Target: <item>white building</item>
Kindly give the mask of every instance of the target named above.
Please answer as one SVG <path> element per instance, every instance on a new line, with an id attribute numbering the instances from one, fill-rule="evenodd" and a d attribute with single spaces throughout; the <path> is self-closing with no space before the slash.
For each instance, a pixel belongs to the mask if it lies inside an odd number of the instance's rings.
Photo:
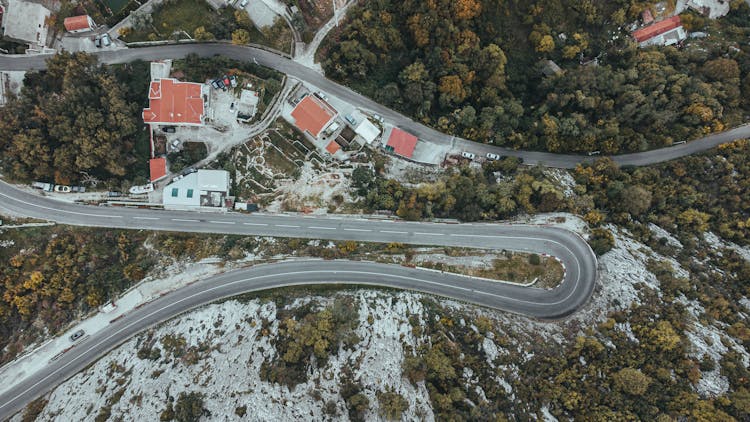
<path id="1" fill-rule="evenodd" d="M 52 12 L 40 4 L 19 0 L 9 0 L 2 21 L 2 32 L 5 37 L 22 42 L 28 43 L 31 49 L 43 49 L 46 44 L 48 29 L 46 21 L 50 16 Z"/>
<path id="2" fill-rule="evenodd" d="M 225 201 L 228 195 L 230 187 L 230 181 L 229 172 L 222 170 L 198 170 L 198 171 L 187 175 L 171 183 L 164 187 L 162 200 L 165 209 L 185 210 L 198 209 L 221 209 L 225 207 Z"/>
<path id="3" fill-rule="evenodd" d="M 363 140 L 366 144 L 371 145 L 377 138 L 380 134 L 380 129 L 371 122 L 366 118 L 363 118 L 359 125 L 355 128 L 355 132 L 357 136 Z"/>

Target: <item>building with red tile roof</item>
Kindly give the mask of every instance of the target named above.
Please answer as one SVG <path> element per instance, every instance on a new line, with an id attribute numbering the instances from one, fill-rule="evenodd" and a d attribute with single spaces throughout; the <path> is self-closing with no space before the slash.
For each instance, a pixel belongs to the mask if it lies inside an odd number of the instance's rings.
<path id="1" fill-rule="evenodd" d="M 385 148 L 386 150 L 407 158 L 412 158 L 418 139 L 417 137 L 402 130 L 394 127 L 391 132 Z"/>
<path id="2" fill-rule="evenodd" d="M 337 114 L 336 110 L 323 100 L 313 95 L 307 95 L 301 100 L 293 110 L 291 114 L 295 121 L 295 125 L 301 132 L 307 132 L 314 137 L 317 137 L 320 133 L 331 121 Z"/>
<path id="3" fill-rule="evenodd" d="M 203 85 L 198 83 L 181 82 L 170 78 L 165 78 L 152 81 L 149 90 L 149 107 L 143 110 L 142 116 L 145 123 L 169 125 L 202 125 L 204 116 Z"/>
<path id="4" fill-rule="evenodd" d="M 329 143 L 326 147 L 326 151 L 333 155 L 340 150 L 341 146 L 334 140 Z"/>
<path id="5" fill-rule="evenodd" d="M 150 181 L 155 182 L 165 177 L 167 173 L 166 170 L 166 159 L 163 157 L 159 157 L 150 159 L 149 163 L 150 171 Z"/>
<path id="6" fill-rule="evenodd" d="M 653 45 L 673 45 L 687 38 L 687 34 L 681 24 L 681 20 L 679 16 L 673 16 L 673 17 L 660 21 L 634 31 L 632 35 L 639 44 L 640 48 Z"/>
<path id="7" fill-rule="evenodd" d="M 95 29 L 96 25 L 89 15 L 81 15 L 79 16 L 74 16 L 65 18 L 64 22 L 64 26 L 67 32 L 76 33 L 89 31 Z"/>

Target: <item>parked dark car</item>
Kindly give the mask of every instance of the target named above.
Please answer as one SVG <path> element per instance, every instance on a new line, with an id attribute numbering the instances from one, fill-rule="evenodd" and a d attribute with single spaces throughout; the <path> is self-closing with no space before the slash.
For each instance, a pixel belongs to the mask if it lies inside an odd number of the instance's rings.
<path id="1" fill-rule="evenodd" d="M 218 80 L 215 80 L 211 81 L 211 84 L 214 89 L 220 89 L 220 87 L 218 83 Z"/>
<path id="2" fill-rule="evenodd" d="M 162 127 L 162 131 L 166 133 L 175 133 L 176 129 L 174 126 L 164 126 L 166 127 Z"/>
<path id="3" fill-rule="evenodd" d="M 77 193 L 85 193 L 86 190 L 85 187 L 81 186 L 72 186 L 71 189 L 72 192 Z"/>
<path id="4" fill-rule="evenodd" d="M 69 337 L 70 339 L 70 341 L 74 342 L 80 338 L 85 334 L 84 330 L 79 330 L 75 332 Z"/>
<path id="5" fill-rule="evenodd" d="M 109 191 L 108 193 L 107 191 L 107 196 L 110 197 L 121 197 L 122 195 L 122 193 L 121 192 L 113 191 Z"/>
<path id="6" fill-rule="evenodd" d="M 185 168 L 181 173 L 182 175 L 186 175 L 191 174 L 197 172 L 197 169 L 193 168 Z"/>

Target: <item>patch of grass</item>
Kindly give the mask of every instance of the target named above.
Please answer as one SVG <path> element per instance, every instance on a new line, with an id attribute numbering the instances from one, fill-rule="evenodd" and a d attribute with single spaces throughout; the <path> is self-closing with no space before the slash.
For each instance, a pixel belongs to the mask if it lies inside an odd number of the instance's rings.
<path id="1" fill-rule="evenodd" d="M 493 259 L 492 268 L 484 268 L 461 265 L 450 265 L 440 262 L 425 261 L 418 264 L 423 267 L 460 274 L 523 284 L 537 280 L 533 287 L 544 288 L 554 288 L 562 281 L 564 273 L 562 266 L 556 259 L 549 257 L 543 257 L 536 254 L 527 254 L 506 252 L 506 256 Z M 462 247 L 455 256 L 470 256 L 471 252 Z"/>
<path id="2" fill-rule="evenodd" d="M 277 149 L 272 146 L 267 146 L 264 155 L 266 166 L 272 169 L 276 173 L 281 173 L 287 177 L 291 177 L 295 179 L 299 177 L 300 170 L 298 165 L 291 161 L 286 157 Z"/>

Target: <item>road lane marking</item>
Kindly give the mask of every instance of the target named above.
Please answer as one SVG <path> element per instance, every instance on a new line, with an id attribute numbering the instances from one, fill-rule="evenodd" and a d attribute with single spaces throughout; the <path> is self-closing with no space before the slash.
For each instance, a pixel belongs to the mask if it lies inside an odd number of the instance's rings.
<path id="1" fill-rule="evenodd" d="M 346 228 L 343 230 L 347 231 L 364 232 L 370 232 L 373 230 L 368 229 L 364 229 L 350 228 Z"/>
<path id="2" fill-rule="evenodd" d="M 312 226 L 311 226 L 307 227 L 310 229 L 319 230 L 337 230 L 337 228 L 333 227 Z"/>
<path id="3" fill-rule="evenodd" d="M 407 232 L 405 231 L 397 231 L 385 230 L 381 230 L 380 233 L 398 234 L 407 234 Z"/>
<path id="4" fill-rule="evenodd" d="M 193 219 L 181 219 L 173 218 L 172 221 L 183 222 L 199 222 L 199 220 Z"/>
<path id="5" fill-rule="evenodd" d="M 442 236 L 445 234 L 441 233 L 434 233 L 418 232 L 413 233 L 416 235 L 420 235 L 437 236 Z"/>
<path id="6" fill-rule="evenodd" d="M 290 228 L 298 228 L 301 226 L 297 225 L 291 225 L 279 224 L 274 225 L 277 227 Z"/>
<path id="7" fill-rule="evenodd" d="M 14 201 L 33 207 L 38 208 L 49 210 L 57 213 L 61 212 L 75 215 L 79 215 L 92 217 L 113 218 L 124 218 L 120 215 L 113 215 L 95 214 L 64 210 L 60 208 L 54 208 L 36 204 L 21 200 L 11 196 L 5 194 L 0 192 L 0 196 L 2 196 Z"/>
<path id="8" fill-rule="evenodd" d="M 268 226 L 268 224 L 264 223 L 255 223 L 245 222 L 244 225 L 255 226 Z"/>
<path id="9" fill-rule="evenodd" d="M 219 224 L 235 224 L 235 222 L 227 221 L 209 221 L 210 223 Z"/>
<path id="10" fill-rule="evenodd" d="M 132 218 L 134 219 L 143 220 L 159 220 L 159 218 L 153 217 L 142 217 L 136 216 Z"/>

